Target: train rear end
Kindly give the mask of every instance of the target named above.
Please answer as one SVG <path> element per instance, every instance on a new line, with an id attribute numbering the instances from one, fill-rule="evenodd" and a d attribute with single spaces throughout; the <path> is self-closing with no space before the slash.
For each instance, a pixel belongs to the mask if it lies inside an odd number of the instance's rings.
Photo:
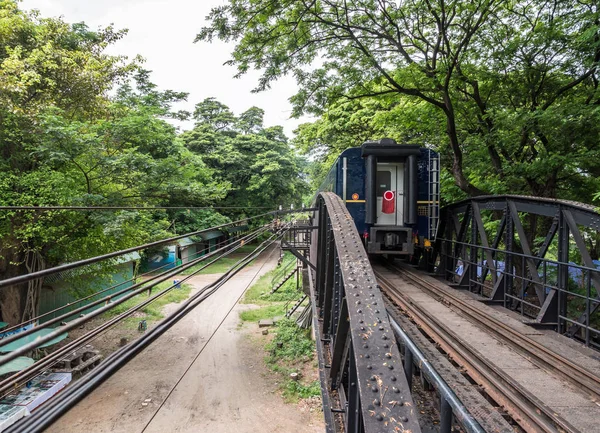
<path id="1" fill-rule="evenodd" d="M 439 158 L 437 153 L 429 149 L 416 146 L 400 145 L 391 139 L 383 139 L 379 141 L 367 142 L 358 148 L 351 148 L 344 151 L 333 166 L 321 188 L 322 191 L 333 191 L 343 199 L 370 254 L 407 255 L 419 256 L 430 247 L 435 234 L 439 217 Z"/>
<path id="2" fill-rule="evenodd" d="M 365 224 L 368 228 L 366 243 L 367 251 L 372 254 L 413 255 L 416 249 L 428 248 L 434 238 L 438 220 L 439 204 L 439 158 L 436 152 L 418 146 L 398 145 L 394 140 L 384 139 L 379 141 L 364 143 L 361 147 L 365 168 Z"/>

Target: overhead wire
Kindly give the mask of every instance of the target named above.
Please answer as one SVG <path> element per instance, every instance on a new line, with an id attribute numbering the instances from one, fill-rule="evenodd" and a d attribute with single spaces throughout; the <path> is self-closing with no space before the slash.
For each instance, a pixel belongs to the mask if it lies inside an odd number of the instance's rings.
<path id="1" fill-rule="evenodd" d="M 154 328 L 134 342 L 122 348 L 108 357 L 97 367 L 72 386 L 62 392 L 49 404 L 40 408 L 21 422 L 8 428 L 7 433 L 41 432 L 62 416 L 65 412 L 88 394 L 96 387 L 122 367 L 138 353 L 169 329 L 224 284 L 273 243 L 275 239 L 281 237 L 281 231 L 265 241 L 252 253 L 245 258 L 239 261 L 228 271 L 216 281 L 206 286 L 204 290 L 195 294 L 182 304 L 172 313 Z"/>
<path id="2" fill-rule="evenodd" d="M 246 286 L 226 313 L 223 318 L 202 346 L 196 355 L 180 377 L 171 388 L 151 417 L 146 423 L 140 433 L 144 433 L 149 426 L 180 383 L 189 372 L 200 356 L 211 341 L 231 312 L 239 302 L 246 291 L 256 279 L 264 266 L 272 256 L 274 249 L 268 256 L 250 282 Z"/>
<path id="3" fill-rule="evenodd" d="M 109 304 L 99 308 L 77 319 L 71 321 L 57 328 L 48 334 L 35 339 L 33 342 L 26 344 L 19 348 L 3 356 L 0 365 L 10 361 L 47 342 L 61 335 L 68 330 L 80 325 L 97 316 L 109 310 L 131 298 L 149 289 L 144 281 L 122 291 L 110 296 L 102 298 L 84 306 L 54 318 L 45 323 L 46 327 L 59 322 L 75 314 L 106 301 L 119 294 L 125 293 L 121 297 L 113 301 Z M 179 271 L 187 269 L 195 265 L 200 261 L 205 259 L 209 256 L 204 256 L 186 264 L 179 269 L 175 270 L 169 270 L 157 279 L 152 280 L 152 287 L 171 278 L 179 273 Z M 35 327 L 7 337 L 0 341 L 0 347 L 37 331 Z M 265 229 L 269 225 L 265 225 L 258 230 Z"/>
<path id="4" fill-rule="evenodd" d="M 262 217 L 273 215 L 279 211 L 273 211 L 258 215 L 241 219 L 235 221 L 169 238 L 125 249 L 110 253 L 81 260 L 34 272 L 4 280 L 0 280 L 0 288 L 12 286 L 57 273 L 87 265 L 92 264 L 105 260 L 145 249 L 170 243 L 183 238 L 198 235 L 206 232 L 220 229 L 245 222 Z"/>
<path id="5" fill-rule="evenodd" d="M 266 209 L 272 209 L 272 207 L 264 206 L 203 206 L 199 207 L 193 206 L 160 206 L 156 207 L 132 206 L 0 206 L 0 211 L 26 211 L 30 210 L 35 211 L 75 210 L 79 211 L 114 210 L 141 210 L 145 211 L 162 210 L 235 210 Z"/>
<path id="6" fill-rule="evenodd" d="M 139 275 L 138 275 L 119 283 L 103 289 L 58 307 L 50 311 L 46 312 L 13 326 L 5 328 L 0 331 L 0 335 L 4 335 L 18 329 L 23 328 L 29 324 L 34 323 L 43 318 L 77 304 L 109 291 L 140 278 L 153 274 L 161 269 L 173 264 L 171 263 L 166 263 L 166 264 Z M 223 245 L 232 245 L 237 239 L 235 238 L 220 242 L 215 246 L 218 248 Z M 191 255 L 188 259 L 191 260 L 196 256 L 204 253 L 204 250 Z M 115 296 L 119 294 L 113 294 L 110 296 Z M 0 344 L 2 341 L 2 337 L 0 337 Z M 156 277 L 157 277 L 163 274 L 157 274 Z M 152 280 L 145 280 L 146 283 Z"/>
<path id="7" fill-rule="evenodd" d="M 0 394 L 4 393 L 13 389 L 26 381 L 30 380 L 38 374 L 49 368 L 66 355 L 76 350 L 96 338 L 100 334 L 121 321 L 128 317 L 136 311 L 150 304 L 168 293 L 180 284 L 186 281 L 217 261 L 241 248 L 243 244 L 240 238 L 240 244 L 229 250 L 203 266 L 181 280 L 151 297 L 132 307 L 126 311 L 104 323 L 98 327 L 81 336 L 47 356 L 39 360 L 31 366 L 7 378 L 0 382 Z M 247 239 L 248 243 L 254 241 L 261 233 L 255 231 Z"/>

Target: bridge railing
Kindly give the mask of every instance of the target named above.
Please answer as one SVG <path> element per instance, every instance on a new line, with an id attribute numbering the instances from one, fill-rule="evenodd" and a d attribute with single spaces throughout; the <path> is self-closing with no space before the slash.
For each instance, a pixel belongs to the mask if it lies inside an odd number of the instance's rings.
<path id="1" fill-rule="evenodd" d="M 404 372 L 400 354 L 376 280 L 361 240 L 350 215 L 340 198 L 331 193 L 321 193 L 317 199 L 317 207 L 313 222 L 318 228 L 312 231 L 310 258 L 315 267 L 308 266 L 309 279 L 313 304 L 313 323 L 316 336 L 325 420 L 327 431 L 378 433 L 403 431 L 420 432 L 417 413 Z"/>
<path id="2" fill-rule="evenodd" d="M 451 205 L 442 209 L 432 266 L 451 283 L 487 298 L 488 302 L 501 304 L 532 319 L 532 323 L 553 327 L 559 332 L 578 339 L 587 345 L 600 346 L 600 262 L 593 259 L 594 253 L 587 248 L 600 240 L 600 215 L 593 207 L 573 202 L 521 196 L 488 196 L 475 198 Z"/>

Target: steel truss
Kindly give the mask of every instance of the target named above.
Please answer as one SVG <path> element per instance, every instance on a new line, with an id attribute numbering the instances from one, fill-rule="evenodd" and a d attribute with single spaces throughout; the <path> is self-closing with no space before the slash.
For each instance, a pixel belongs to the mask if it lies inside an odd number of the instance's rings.
<path id="1" fill-rule="evenodd" d="M 587 245 L 598 241 L 600 234 L 600 215 L 593 207 L 575 202 L 530 197 L 505 195 L 478 197 L 453 204 L 442 209 L 440 224 L 430 267 L 459 287 L 486 297 L 488 302 L 501 304 L 531 318 L 531 323 L 555 328 L 560 333 L 580 339 L 588 345 L 598 346 L 600 342 L 600 318 L 595 314 L 600 306 L 600 272 L 593 260 Z"/>
<path id="2" fill-rule="evenodd" d="M 363 245 L 352 219 L 341 199 L 333 193 L 321 193 L 318 197 L 314 223 L 319 227 L 312 231 L 310 263 L 316 263 L 316 269 L 308 268 L 313 314 L 313 323 L 316 336 L 326 428 L 328 432 L 340 431 L 357 433 L 410 431 L 414 433 L 420 432 L 417 413 L 404 372 L 401 358 L 380 291 Z"/>

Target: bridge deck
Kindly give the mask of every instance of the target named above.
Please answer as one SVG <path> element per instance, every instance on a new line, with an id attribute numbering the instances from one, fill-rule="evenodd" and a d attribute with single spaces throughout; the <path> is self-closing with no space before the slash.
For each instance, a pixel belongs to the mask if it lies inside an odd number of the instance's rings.
<path id="1" fill-rule="evenodd" d="M 587 394 L 577 387 L 536 364 L 528 357 L 486 331 L 468 319 L 455 308 L 434 300 L 430 294 L 399 276 L 396 272 L 377 264 L 374 268 L 377 275 L 383 277 L 411 303 L 435 318 L 454 333 L 456 339 L 471 347 L 475 352 L 496 369 L 519 384 L 525 394 L 531 396 L 572 427 L 572 431 L 588 432 L 597 430 L 600 417 L 600 406 Z M 539 343 L 566 357 L 571 361 L 598 375 L 600 371 L 600 358 L 599 354 L 551 331 L 537 330 L 521 322 L 521 317 L 517 318 L 503 310 L 483 304 L 473 294 L 452 289 L 432 278 L 426 277 L 440 292 L 450 291 L 473 306 Z"/>
<path id="2" fill-rule="evenodd" d="M 264 357 L 246 337 L 235 330 L 239 322 L 239 310 L 244 306 L 236 305 L 238 300 L 255 278 L 276 266 L 277 255 L 265 253 L 256 263 L 247 267 L 87 397 L 65 415 L 47 431 L 76 433 L 207 432 L 247 432 L 262 431 L 284 432 L 321 432 L 322 426 L 307 427 L 307 416 L 292 406 L 285 406 L 279 396 L 266 389 L 265 379 L 261 375 Z M 216 279 L 217 275 L 201 275 L 190 281 L 197 289 Z M 146 406 L 142 404 L 148 399 L 152 399 Z"/>

